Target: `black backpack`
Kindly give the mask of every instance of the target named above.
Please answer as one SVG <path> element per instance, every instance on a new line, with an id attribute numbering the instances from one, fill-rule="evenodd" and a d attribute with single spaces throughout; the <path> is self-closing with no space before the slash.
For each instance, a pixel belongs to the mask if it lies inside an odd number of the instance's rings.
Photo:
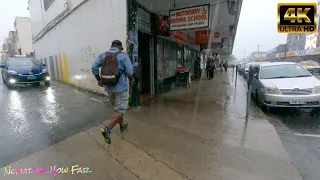
<path id="1" fill-rule="evenodd" d="M 103 63 L 101 67 L 101 81 L 103 85 L 108 86 L 113 86 L 117 84 L 120 78 L 120 73 L 118 65 L 118 60 L 117 56 L 122 52 L 119 51 L 115 53 L 107 52 L 106 51 L 106 55 L 103 61 Z"/>

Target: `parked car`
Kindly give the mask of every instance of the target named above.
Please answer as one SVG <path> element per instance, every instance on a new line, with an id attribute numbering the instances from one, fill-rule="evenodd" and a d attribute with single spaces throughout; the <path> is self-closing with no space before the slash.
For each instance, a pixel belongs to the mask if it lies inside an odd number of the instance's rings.
<path id="1" fill-rule="evenodd" d="M 45 85 L 48 86 L 50 85 L 50 77 L 46 67 L 46 65 L 42 64 L 37 60 L 32 58 L 24 57 L 16 57 L 14 58 L 10 58 L 6 60 L 1 64 L 0 68 L 2 68 L 2 71 L 1 71 L 3 83 L 7 85 L 8 87 L 12 87 L 17 84 L 33 84 L 40 85 L 40 82 L 44 82 Z"/>
<path id="2" fill-rule="evenodd" d="M 311 60 L 306 60 L 308 61 L 301 61 L 299 64 L 303 67 L 309 71 L 313 74 L 316 73 L 314 72 L 320 73 L 320 67 L 319 63 Z"/>
<path id="3" fill-rule="evenodd" d="M 252 95 L 256 102 L 262 109 L 271 107 L 297 107 L 316 108 L 320 108 L 320 81 L 316 78 L 308 71 L 298 64 L 290 62 L 278 62 L 276 63 L 266 63 L 255 66 L 254 71 L 255 76 L 254 76 L 252 84 Z"/>
<path id="4" fill-rule="evenodd" d="M 246 63 L 243 63 L 239 64 L 239 66 L 238 71 L 240 75 L 242 75 L 244 71 L 244 68 Z"/>
<path id="5" fill-rule="evenodd" d="M 249 79 L 249 78 L 250 69 L 254 68 L 253 69 L 261 64 L 267 63 L 269 62 L 263 62 L 265 61 L 261 62 L 254 62 L 250 63 L 250 65 L 248 69 L 245 71 L 247 71 L 246 74 L 245 79 Z"/>
<path id="6" fill-rule="evenodd" d="M 249 74 L 249 69 L 252 63 L 246 63 L 244 66 L 242 74 L 245 79 L 247 79 Z"/>

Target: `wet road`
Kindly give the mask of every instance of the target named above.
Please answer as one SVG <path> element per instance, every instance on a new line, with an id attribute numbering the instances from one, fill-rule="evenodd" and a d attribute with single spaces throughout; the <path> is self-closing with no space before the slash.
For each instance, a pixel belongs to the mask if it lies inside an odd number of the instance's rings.
<path id="1" fill-rule="evenodd" d="M 101 96 L 78 90 L 73 87 L 58 83 L 52 83 L 51 87 L 24 87 L 11 90 L 7 89 L 0 79 L 0 101 L 2 105 L 0 109 L 0 120 L 1 124 L 0 129 L 0 138 L 2 143 L 0 145 L 0 168 L 29 155 L 46 148 L 75 134 L 96 126 L 110 117 L 111 109 L 100 106 L 94 106 L 98 103 L 90 98 L 104 100 Z M 303 110 L 298 111 L 282 110 L 266 114 L 269 120 L 275 127 L 283 144 L 293 163 L 305 180 L 319 180 L 320 174 L 320 118 L 319 113 Z M 320 75 L 316 76 L 320 79 Z"/>
<path id="2" fill-rule="evenodd" d="M 0 100 L 1 104 L 0 113 L 0 137 L 1 141 L 0 146 L 0 168 L 15 161 L 46 148 L 71 136 L 95 126 L 108 119 L 111 113 L 111 108 L 102 108 L 104 106 L 95 106 L 97 102 L 90 99 L 93 98 L 99 99 L 103 96 L 81 91 L 69 86 L 57 83 L 52 83 L 50 88 L 42 85 L 39 87 L 21 87 L 10 90 L 4 85 L 0 78 Z"/>
<path id="3" fill-rule="evenodd" d="M 320 180 L 320 170 L 319 172 L 320 164 L 320 112 L 307 109 L 294 109 L 290 110 L 278 110 L 268 114 L 269 121 L 274 125 L 285 148 L 293 162 L 293 163 L 300 173 L 304 180 Z M 320 74 L 315 74 L 316 78 L 320 79 Z"/>
<path id="4" fill-rule="evenodd" d="M 304 180 L 320 180 L 320 173 L 319 169 L 320 165 L 320 112 L 308 109 L 281 109 L 279 110 L 273 110 L 269 113 L 265 113 L 270 123 L 273 124 L 292 162 L 299 172 L 301 176 Z M 320 79 L 320 75 L 318 74 L 313 75 L 319 79 Z M 245 84 L 246 80 L 242 79 Z"/>

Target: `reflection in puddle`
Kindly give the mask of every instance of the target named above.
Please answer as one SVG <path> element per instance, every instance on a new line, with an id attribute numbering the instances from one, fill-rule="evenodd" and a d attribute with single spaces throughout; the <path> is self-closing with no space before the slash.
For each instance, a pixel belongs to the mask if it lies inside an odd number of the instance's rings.
<path id="1" fill-rule="evenodd" d="M 43 107 L 40 111 L 42 121 L 47 124 L 57 124 L 59 120 L 59 118 L 57 115 L 57 105 L 55 97 L 54 92 L 51 88 L 49 88 L 45 91 L 46 93 L 46 95 L 44 97 L 43 102 L 40 102 L 44 105 L 41 107 Z"/>
<path id="2" fill-rule="evenodd" d="M 9 94 L 9 100 L 8 109 L 9 121 L 11 125 L 13 130 L 17 133 L 23 134 L 29 131 L 29 124 L 26 118 L 25 111 L 24 106 L 23 108 L 22 100 L 20 94 L 16 91 L 11 91 Z"/>
<path id="3" fill-rule="evenodd" d="M 270 117 L 274 116 L 278 116 L 279 117 L 275 119 L 281 119 L 283 123 L 291 129 L 298 131 L 312 131 L 320 128 L 320 114 L 319 110 L 315 109 L 310 109 L 300 108 L 302 109 L 296 108 L 282 108 L 284 109 L 280 108 L 279 109 L 275 109 L 270 113 L 267 115 Z"/>

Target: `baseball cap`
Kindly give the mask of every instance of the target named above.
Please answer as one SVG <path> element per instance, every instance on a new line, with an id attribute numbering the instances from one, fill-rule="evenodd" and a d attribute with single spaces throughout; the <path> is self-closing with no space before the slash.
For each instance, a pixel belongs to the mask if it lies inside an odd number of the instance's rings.
<path id="1" fill-rule="evenodd" d="M 122 43 L 120 40 L 116 40 L 112 41 L 112 42 L 111 46 L 113 47 L 117 46 L 115 47 L 120 47 L 120 50 L 123 50 Z"/>

